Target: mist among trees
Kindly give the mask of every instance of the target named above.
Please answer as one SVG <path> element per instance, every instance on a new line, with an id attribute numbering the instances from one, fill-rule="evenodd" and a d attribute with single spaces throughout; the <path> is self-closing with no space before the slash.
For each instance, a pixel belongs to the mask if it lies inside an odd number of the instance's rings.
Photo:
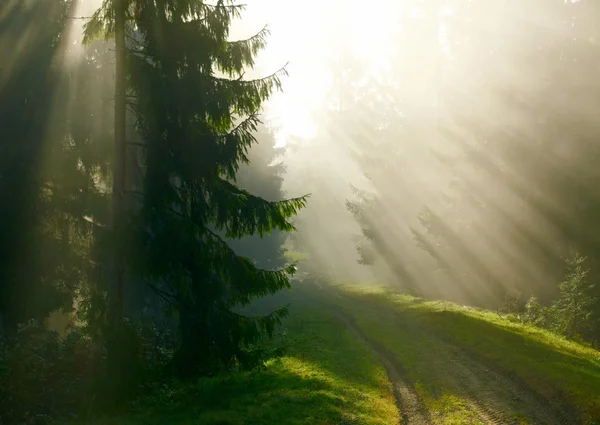
<path id="1" fill-rule="evenodd" d="M 381 284 L 410 295 L 489 309 L 514 323 L 539 328 L 592 347 L 600 343 L 600 162 L 599 4 L 593 0 L 509 2 L 501 1 L 383 1 L 379 15 L 337 2 L 306 12 L 311 5 L 258 6 L 251 15 L 237 2 L 192 0 L 105 0 L 97 4 L 80 0 L 7 0 L 0 5 L 0 345 L 0 424 L 42 423 L 112 413 L 168 383 L 261 370 L 282 352 L 277 346 L 289 308 L 284 293 L 307 279 L 341 280 L 357 286 Z M 302 16 L 315 18 L 305 39 L 298 29 L 309 29 Z M 277 55 L 268 45 L 280 42 Z"/>

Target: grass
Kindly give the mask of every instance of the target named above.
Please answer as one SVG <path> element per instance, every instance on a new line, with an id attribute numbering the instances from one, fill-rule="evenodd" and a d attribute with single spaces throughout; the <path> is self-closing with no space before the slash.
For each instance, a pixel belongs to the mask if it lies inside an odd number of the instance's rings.
<path id="1" fill-rule="evenodd" d="M 395 293 L 383 288 L 358 289 L 345 286 L 340 288 L 357 300 L 361 301 L 362 312 L 353 307 L 353 314 L 366 331 L 384 343 L 396 353 L 418 383 L 425 401 L 432 410 L 437 412 L 449 408 L 456 411 L 451 414 L 441 414 L 449 418 L 465 415 L 464 398 L 458 390 L 444 381 L 444 362 L 436 361 L 436 343 L 423 338 L 424 334 L 436 335 L 441 339 L 452 343 L 484 361 L 518 377 L 537 392 L 551 399 L 566 399 L 570 405 L 575 406 L 584 424 L 600 420 L 600 352 L 592 348 L 566 339 L 553 333 L 530 326 L 512 322 L 502 318 L 493 312 L 460 306 L 446 302 L 429 302 L 421 299 Z M 514 417 L 521 417 L 521 413 L 515 410 Z M 418 328 L 411 327 L 410 323 L 418 324 Z M 390 312 L 395 313 L 395 321 Z"/>
<path id="2" fill-rule="evenodd" d="M 372 425 L 398 423 L 399 412 L 395 404 L 391 385 L 378 357 L 348 330 L 328 304 L 351 318 L 362 333 L 386 347 L 399 362 L 402 375 L 411 383 L 432 416 L 433 423 L 441 425 L 477 425 L 482 423 L 480 401 L 493 403 L 516 424 L 544 423 L 531 418 L 536 414 L 527 404 L 527 395 L 521 400 L 502 385 L 502 376 L 515 376 L 539 393 L 549 398 L 564 398 L 577 409 L 582 423 L 595 424 L 600 416 L 600 352 L 546 331 L 508 321 L 489 311 L 468 308 L 445 302 L 433 302 L 395 293 L 380 287 L 361 288 L 339 285 L 335 289 L 346 295 L 339 298 L 324 285 L 297 284 L 293 291 L 262 299 L 249 313 L 262 314 L 291 301 L 290 315 L 284 325 L 285 355 L 267 362 L 265 370 L 197 380 L 192 384 L 172 384 L 140 401 L 127 414 L 86 422 L 95 425 L 155 425 L 167 423 L 175 425 L 358 424 Z M 501 371 L 499 378 L 483 373 L 488 364 Z"/>
<path id="3" fill-rule="evenodd" d="M 135 409 L 127 415 L 111 418 L 103 418 L 91 423 L 107 425 L 162 424 L 184 425 L 193 424 L 219 425 L 264 424 L 346 424 L 385 425 L 397 422 L 398 413 L 385 372 L 369 349 L 356 340 L 331 314 L 301 300 L 296 300 L 285 325 L 286 356 L 268 361 L 265 371 L 250 372 L 209 379 L 203 379 L 188 385 L 179 384 L 166 387 L 151 398 L 140 401 Z"/>
<path id="4" fill-rule="evenodd" d="M 416 390 L 437 424 L 456 425 L 462 424 L 477 425 L 483 424 L 478 419 L 474 411 L 470 408 L 467 396 L 455 385 L 456 381 L 448 376 L 446 359 L 439 354 L 443 351 L 432 341 L 425 339 L 421 333 L 411 327 L 399 326 L 390 308 L 375 308 L 367 303 L 355 301 L 363 301 L 361 292 L 350 292 L 355 296 L 355 300 L 343 299 L 338 299 L 334 302 L 350 317 L 361 331 L 384 346 L 393 353 L 401 364 L 408 379 L 414 383 Z M 321 300 L 325 302 L 331 302 L 331 297 L 327 294 L 322 294 Z"/>

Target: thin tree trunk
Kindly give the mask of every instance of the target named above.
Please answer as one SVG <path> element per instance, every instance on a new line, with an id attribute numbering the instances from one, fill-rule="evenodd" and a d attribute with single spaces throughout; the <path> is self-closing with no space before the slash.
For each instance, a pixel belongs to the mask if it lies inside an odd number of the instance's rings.
<path id="1" fill-rule="evenodd" d="M 112 251 L 109 255 L 110 266 L 108 276 L 108 284 L 107 327 L 106 341 L 107 359 L 106 394 L 115 403 L 130 389 L 128 385 L 132 382 L 133 369 L 129 367 L 128 350 L 123 319 L 124 259 L 123 239 L 125 174 L 126 160 L 126 138 L 125 55 L 125 0 L 113 0 L 113 5 L 115 16 L 115 38 L 116 56 L 115 79 L 115 112 L 113 172 L 113 191 L 111 225 Z"/>
<path id="2" fill-rule="evenodd" d="M 115 36 L 116 58 L 115 83 L 115 112 L 113 178 L 112 227 L 114 237 L 120 240 L 123 230 L 124 206 L 124 195 L 126 171 L 126 98 L 125 63 L 125 0 L 113 0 L 113 5 L 115 12 Z M 124 267 L 122 241 L 117 239 L 112 254 L 112 267 L 109 285 L 109 326 L 114 327 L 119 327 L 122 320 L 123 310 L 123 299 Z"/>

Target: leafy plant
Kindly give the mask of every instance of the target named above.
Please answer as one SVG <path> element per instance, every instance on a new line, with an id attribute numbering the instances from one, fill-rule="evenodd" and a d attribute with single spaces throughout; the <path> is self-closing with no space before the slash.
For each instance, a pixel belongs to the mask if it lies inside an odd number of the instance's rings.
<path id="1" fill-rule="evenodd" d="M 531 296 L 527 302 L 525 306 L 525 313 L 523 317 L 525 322 L 530 323 L 542 327 L 546 324 L 547 318 L 547 309 L 541 304 L 536 296 Z"/>
<path id="2" fill-rule="evenodd" d="M 19 327 L 16 335 L 9 340 L 4 341 L 0 347 L 0 423 L 10 424 L 31 421 L 38 423 L 45 423 L 57 417 L 70 417 L 82 413 L 92 400 L 92 383 L 103 355 L 101 350 L 79 329 L 75 329 L 62 340 L 56 332 L 49 331 L 39 322 L 32 321 Z"/>
<path id="3" fill-rule="evenodd" d="M 593 310 L 596 300 L 592 293 L 594 285 L 586 280 L 590 270 L 584 267 L 584 263 L 586 258 L 577 253 L 574 258 L 566 260 L 566 273 L 565 280 L 559 284 L 560 294 L 559 298 L 551 308 L 553 321 L 552 326 L 559 332 L 570 338 L 579 336 L 591 330 L 593 323 Z"/>

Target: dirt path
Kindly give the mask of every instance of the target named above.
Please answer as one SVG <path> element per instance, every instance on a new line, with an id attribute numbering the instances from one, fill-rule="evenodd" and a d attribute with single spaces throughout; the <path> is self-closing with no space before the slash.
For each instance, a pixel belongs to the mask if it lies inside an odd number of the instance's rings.
<path id="1" fill-rule="evenodd" d="M 403 367 L 397 360 L 395 355 L 381 344 L 370 338 L 365 334 L 356 326 L 351 318 L 336 306 L 329 304 L 324 304 L 324 306 L 335 312 L 338 318 L 357 339 L 362 342 L 376 354 L 385 370 L 389 380 L 392 385 L 395 401 L 400 413 L 399 421 L 399 425 L 428 425 L 433 423 L 429 411 L 423 403 L 413 384 L 407 377 Z M 333 298 L 342 299 L 342 296 L 338 293 L 329 291 L 322 285 L 317 283 L 319 288 L 328 292 Z M 322 299 L 317 301 L 322 303 Z"/>
<path id="2" fill-rule="evenodd" d="M 483 424 L 491 425 L 518 424 L 519 419 L 511 415 L 518 411 L 533 424 L 546 425 L 573 425 L 581 423 L 570 409 L 559 402 L 546 399 L 532 389 L 517 377 L 502 369 L 490 364 L 455 345 L 451 340 L 440 335 L 435 335 L 399 313 L 393 312 L 398 325 L 414 333 L 416 338 L 425 339 L 435 353 L 431 358 L 431 367 L 445 375 L 443 381 L 448 384 L 469 403 L 467 408 L 474 413 Z M 434 420 L 424 404 L 407 374 L 395 355 L 382 344 L 372 339 L 358 328 L 349 316 L 336 306 L 327 305 L 336 312 L 340 319 L 354 335 L 372 349 L 379 357 L 393 386 L 397 404 L 401 412 L 400 425 L 433 424 Z M 352 302 L 357 301 L 333 291 L 322 288 L 334 297 Z M 361 307 L 367 307 L 361 302 Z"/>
<path id="3" fill-rule="evenodd" d="M 398 325 L 411 328 L 419 335 L 431 343 L 432 348 L 438 351 L 440 355 L 434 356 L 438 363 L 446 363 L 439 369 L 446 371 L 446 378 L 470 400 L 470 409 L 477 414 L 479 420 L 485 424 L 494 425 L 518 423 L 517 419 L 510 416 L 510 412 L 518 411 L 535 424 L 546 425 L 572 425 L 580 423 L 575 417 L 573 412 L 559 402 L 549 400 L 539 394 L 520 379 L 503 370 L 488 363 L 457 346 L 447 339 L 439 336 L 433 335 L 427 330 L 397 314 Z"/>
<path id="4" fill-rule="evenodd" d="M 417 392 L 412 384 L 406 377 L 402 367 L 393 354 L 380 344 L 372 340 L 359 330 L 349 318 L 338 312 L 338 317 L 345 325 L 355 337 L 361 341 L 371 349 L 379 358 L 384 368 L 393 387 L 394 395 L 399 410 L 401 414 L 399 422 L 400 425 L 427 425 L 432 423 L 430 415 L 427 409 L 422 402 Z"/>

